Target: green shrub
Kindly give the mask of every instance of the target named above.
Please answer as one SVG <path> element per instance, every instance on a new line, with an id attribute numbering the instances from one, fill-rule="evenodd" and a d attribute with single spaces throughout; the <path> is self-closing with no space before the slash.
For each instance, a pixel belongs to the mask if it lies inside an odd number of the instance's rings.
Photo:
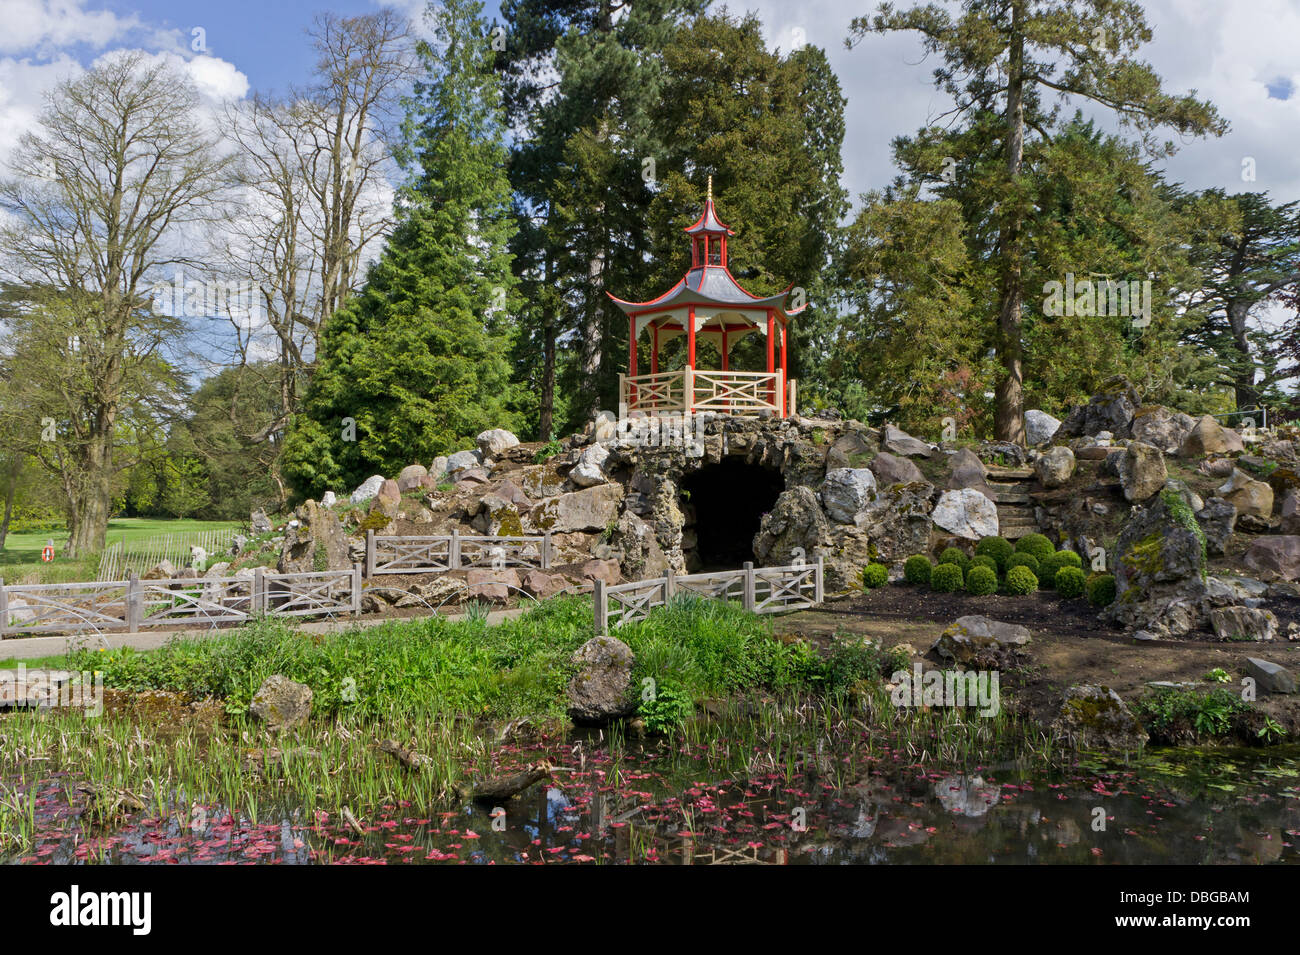
<path id="1" fill-rule="evenodd" d="M 1082 567 L 1080 556 L 1076 552 L 1069 550 L 1061 550 L 1049 555 L 1040 561 L 1040 585 L 1045 589 L 1054 586 L 1056 572 L 1064 567 Z"/>
<path id="2" fill-rule="evenodd" d="M 860 574 L 864 588 L 873 589 L 888 583 L 888 569 L 884 564 L 872 563 L 865 567 Z"/>
<path id="3" fill-rule="evenodd" d="M 643 698 L 638 707 L 637 713 L 642 719 L 648 732 L 659 734 L 669 734 L 682 727 L 695 710 L 691 698 L 669 683 L 657 683 L 653 694 L 647 699 Z"/>
<path id="4" fill-rule="evenodd" d="M 1018 565 L 1010 568 L 1006 574 L 1005 587 L 1007 593 L 1015 595 L 1026 595 L 1032 593 L 1038 589 L 1038 579 L 1029 567 L 1022 565 Z"/>
<path id="5" fill-rule="evenodd" d="M 1054 582 L 1055 588 L 1060 595 L 1066 598 L 1075 598 L 1083 594 L 1086 582 L 1086 576 L 1080 567 L 1066 566 L 1056 571 Z"/>
<path id="6" fill-rule="evenodd" d="M 966 589 L 968 593 L 977 596 L 993 594 L 997 590 L 998 580 L 996 571 L 982 564 L 973 564 L 966 576 Z"/>
<path id="7" fill-rule="evenodd" d="M 1015 546 L 1015 552 L 1031 554 L 1041 561 L 1043 559 L 1055 552 L 1056 548 L 1044 534 L 1034 533 L 1021 538 L 1017 542 Z"/>
<path id="8" fill-rule="evenodd" d="M 1040 572 L 1040 564 L 1038 560 L 1034 555 L 1027 553 L 1014 553 L 1007 561 L 1006 568 L 1008 572 L 1012 569 L 1019 566 L 1028 567 L 1031 572 L 1037 576 Z"/>
<path id="9" fill-rule="evenodd" d="M 1102 607 L 1107 606 L 1115 600 L 1116 594 L 1116 582 L 1114 576 L 1110 574 L 1094 574 L 1087 578 L 1085 589 L 1088 602 L 1094 606 Z"/>
<path id="10" fill-rule="evenodd" d="M 962 589 L 964 582 L 962 568 L 954 564 L 939 564 L 932 569 L 930 580 L 930 586 L 933 591 L 940 592 L 955 592 Z"/>
<path id="11" fill-rule="evenodd" d="M 1014 551 L 1014 546 L 1004 538 L 994 536 L 981 538 L 974 549 L 977 556 L 988 556 L 997 562 L 997 568 L 1000 572 L 1005 569 L 1006 561 Z"/>
<path id="12" fill-rule="evenodd" d="M 913 555 L 905 560 L 903 573 L 905 581 L 914 584 L 928 584 L 931 578 L 932 566 L 929 558 L 924 555 Z"/>
<path id="13" fill-rule="evenodd" d="M 960 567 L 964 573 L 969 567 L 970 559 L 962 550 L 956 547 L 948 547 L 942 552 L 938 561 L 939 564 L 953 564 Z"/>
<path id="14" fill-rule="evenodd" d="M 983 566 L 993 571 L 996 577 L 1000 569 L 996 559 L 988 555 L 978 555 L 971 559 L 970 568 Z"/>
<path id="15" fill-rule="evenodd" d="M 861 681 L 879 679 L 906 667 L 908 663 L 907 655 L 902 652 L 892 649 L 887 650 L 878 648 L 868 640 L 845 638 L 837 638 L 826 657 L 821 662 L 820 678 L 823 689 L 830 694 L 841 693 L 850 689 Z"/>

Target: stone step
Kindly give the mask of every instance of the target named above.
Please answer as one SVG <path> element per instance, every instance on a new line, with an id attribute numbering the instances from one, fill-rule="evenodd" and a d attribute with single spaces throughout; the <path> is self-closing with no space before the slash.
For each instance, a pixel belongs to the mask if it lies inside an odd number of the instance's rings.
<path id="1" fill-rule="evenodd" d="M 1011 486 L 989 485 L 994 494 L 994 501 L 998 504 L 1010 503 L 1019 504 L 1030 504 L 1033 500 L 1029 491 L 1018 486 Z"/>
<path id="2" fill-rule="evenodd" d="M 986 473 L 989 480 L 1004 480 L 1015 481 L 1032 479 L 1036 476 L 1034 470 L 1028 467 L 1014 468 L 1005 468 L 994 466 L 986 466 Z"/>

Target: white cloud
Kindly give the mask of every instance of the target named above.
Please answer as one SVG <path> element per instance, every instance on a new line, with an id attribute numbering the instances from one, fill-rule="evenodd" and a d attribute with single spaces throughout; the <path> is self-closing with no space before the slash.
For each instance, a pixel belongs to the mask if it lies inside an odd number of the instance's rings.
<path id="1" fill-rule="evenodd" d="M 44 57 L 48 51 L 75 44 L 85 44 L 97 48 L 102 48 L 119 39 L 141 24 L 136 16 L 122 17 L 108 10 L 87 11 L 82 0 L 5 0 L 3 14 L 3 29 L 0 33 L 0 53 L 36 52 Z"/>

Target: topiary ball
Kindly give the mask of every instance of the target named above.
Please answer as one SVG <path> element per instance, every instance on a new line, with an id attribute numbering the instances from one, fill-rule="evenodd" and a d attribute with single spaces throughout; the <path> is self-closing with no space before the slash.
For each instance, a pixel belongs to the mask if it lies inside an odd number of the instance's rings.
<path id="1" fill-rule="evenodd" d="M 1040 533 L 1033 533 L 1019 539 L 1014 548 L 1016 552 L 1031 554 L 1041 561 L 1056 550 L 1050 539 Z"/>
<path id="2" fill-rule="evenodd" d="M 863 568 L 861 575 L 863 586 L 868 589 L 874 589 L 888 583 L 888 569 L 884 564 L 872 563 Z"/>
<path id="3" fill-rule="evenodd" d="M 1054 583 L 1056 591 L 1063 597 L 1072 599 L 1082 595 L 1085 588 L 1086 578 L 1082 569 L 1078 567 L 1068 566 L 1057 570 Z"/>
<path id="4" fill-rule="evenodd" d="M 993 557 L 986 555 L 976 555 L 971 561 L 969 569 L 979 566 L 983 566 L 993 571 L 996 577 L 999 571 L 999 567 L 998 563 Z"/>
<path id="5" fill-rule="evenodd" d="M 1116 584 L 1114 576 L 1109 574 L 1094 574 L 1087 578 L 1085 589 L 1088 602 L 1094 606 L 1104 607 L 1112 603 L 1116 596 Z"/>
<path id="6" fill-rule="evenodd" d="M 1061 550 L 1049 555 L 1040 561 L 1039 575 L 1040 579 L 1040 586 L 1046 589 L 1054 586 L 1054 580 L 1057 571 L 1064 567 L 1081 567 L 1081 557 L 1073 551 L 1067 550 Z"/>
<path id="7" fill-rule="evenodd" d="M 1040 564 L 1038 560 L 1034 555 L 1027 553 L 1014 553 L 1007 561 L 1006 568 L 1008 572 L 1012 569 L 1019 566 L 1028 567 L 1031 572 L 1037 576 L 1040 572 Z"/>
<path id="8" fill-rule="evenodd" d="M 977 596 L 982 596 L 995 593 L 998 585 L 998 578 L 995 570 L 983 564 L 973 564 L 967 574 L 966 579 L 966 589 L 969 594 Z"/>
<path id="9" fill-rule="evenodd" d="M 1005 569 L 1006 561 L 1014 551 L 1014 547 L 1009 540 L 999 537 L 993 536 L 981 538 L 976 545 L 975 552 L 977 556 L 987 556 L 995 559 L 999 571 Z"/>
<path id="10" fill-rule="evenodd" d="M 905 582 L 916 584 L 929 584 L 932 572 L 932 566 L 928 557 L 924 555 L 913 555 L 905 560 L 903 574 Z"/>
<path id="11" fill-rule="evenodd" d="M 949 593 L 961 590 L 964 583 L 962 568 L 955 564 L 939 564 L 932 569 L 930 580 L 930 587 L 932 591 Z"/>
<path id="12" fill-rule="evenodd" d="M 1005 588 L 1007 593 L 1014 595 L 1025 595 L 1035 592 L 1038 588 L 1038 580 L 1036 576 L 1027 566 L 1019 565 L 1010 568 L 1007 572 L 1005 580 Z"/>
<path id="13" fill-rule="evenodd" d="M 970 559 L 963 551 L 956 547 L 948 547 L 943 550 L 938 561 L 939 564 L 953 564 L 961 567 L 964 573 L 968 568 Z"/>

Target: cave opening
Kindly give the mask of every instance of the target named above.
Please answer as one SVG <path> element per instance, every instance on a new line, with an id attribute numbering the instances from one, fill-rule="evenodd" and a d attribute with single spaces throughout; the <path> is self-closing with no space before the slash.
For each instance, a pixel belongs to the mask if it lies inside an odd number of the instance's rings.
<path id="1" fill-rule="evenodd" d="M 683 512 L 687 519 L 683 547 L 688 570 L 706 571 L 739 568 L 747 561 L 755 561 L 753 539 L 760 529 L 762 516 L 770 510 L 785 487 L 780 471 L 729 458 L 715 465 L 708 465 L 684 477 L 681 483 Z"/>

